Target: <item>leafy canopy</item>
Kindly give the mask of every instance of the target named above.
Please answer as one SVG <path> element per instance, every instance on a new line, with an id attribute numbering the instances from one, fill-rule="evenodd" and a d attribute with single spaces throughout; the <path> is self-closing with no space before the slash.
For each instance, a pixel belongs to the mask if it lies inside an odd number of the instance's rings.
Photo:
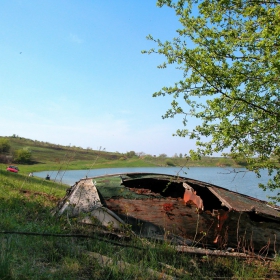
<path id="1" fill-rule="evenodd" d="M 3 138 L 0 138 L 0 154 L 3 153 L 9 153 L 11 146 L 8 140 Z"/>
<path id="2" fill-rule="evenodd" d="M 259 174 L 260 169 L 267 167 L 269 174 L 273 174 L 273 180 L 269 181 L 266 187 L 273 189 L 280 187 L 280 150 L 279 146 L 280 116 L 279 108 L 280 102 L 279 88 L 280 82 L 280 1 L 266 0 L 187 0 L 183 1 L 158 0 L 157 5 L 161 7 L 165 5 L 174 9 L 182 26 L 177 32 L 178 36 L 171 41 L 164 42 L 149 35 L 148 39 L 154 41 L 158 47 L 142 53 L 157 53 L 165 56 L 166 60 L 159 68 L 165 68 L 169 64 L 175 64 L 183 72 L 182 79 L 170 87 L 164 87 L 152 96 L 158 96 L 173 95 L 171 107 L 162 118 L 169 118 L 179 114 L 183 116 L 183 129 L 177 130 L 176 135 L 196 139 L 197 150 L 189 152 L 194 158 L 221 152 L 234 158 L 247 160 L 248 168 Z M 193 118 L 198 118 L 202 122 L 193 129 L 188 129 L 188 122 Z"/>

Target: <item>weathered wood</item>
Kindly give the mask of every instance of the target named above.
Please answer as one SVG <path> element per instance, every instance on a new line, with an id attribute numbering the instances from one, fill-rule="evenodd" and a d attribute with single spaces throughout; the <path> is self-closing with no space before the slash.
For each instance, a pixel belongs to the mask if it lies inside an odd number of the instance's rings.
<path id="1" fill-rule="evenodd" d="M 111 176 L 103 176 L 99 179 L 95 177 L 97 184 L 93 184 L 90 178 L 79 181 L 71 188 L 57 208 L 59 214 L 66 210 L 75 216 L 82 212 L 91 214 L 83 221 L 91 223 L 91 215 L 102 221 L 104 226 L 112 225 L 116 229 L 125 224 L 129 225 L 132 231 L 142 236 L 156 238 L 160 237 L 178 244 L 196 245 L 201 243 L 205 249 L 213 247 L 223 250 L 231 246 L 239 251 L 256 252 L 264 255 L 280 252 L 280 207 L 268 205 L 265 201 L 261 201 L 220 187 L 195 180 L 176 176 L 145 174 L 136 174 L 124 174 L 119 181 Z M 96 187 L 103 196 L 99 197 Z M 176 236 L 181 238 L 171 240 Z"/>
<path id="2" fill-rule="evenodd" d="M 193 244 L 201 243 L 205 246 L 216 247 L 220 249 L 224 249 L 228 247 L 233 247 L 242 250 L 259 252 L 263 254 L 270 252 L 277 253 L 280 247 L 280 228 L 278 223 L 273 220 L 259 221 L 255 221 L 250 217 L 250 213 L 231 211 L 229 212 L 221 210 L 212 213 L 208 211 L 198 212 L 196 206 L 190 203 L 186 206 L 181 199 L 174 199 L 170 198 L 162 199 L 132 200 L 120 198 L 118 199 L 110 199 L 106 200 L 107 207 L 117 214 L 127 223 L 131 224 L 133 231 L 147 237 L 154 237 L 161 234 L 166 235 L 171 234 L 180 236 L 187 239 L 193 240 Z"/>
<path id="3" fill-rule="evenodd" d="M 164 199 L 152 198 L 144 200 L 138 200 L 118 198 L 105 200 L 107 207 L 121 217 L 126 222 L 132 225 L 132 230 L 139 234 L 148 237 L 153 237 L 162 234 L 168 235 L 169 234 L 181 236 L 181 237 L 193 240 L 193 242 L 204 242 L 211 245 L 216 237 L 214 228 L 218 220 L 209 213 L 198 213 L 196 206 L 190 203 L 186 206 L 183 199 L 178 199 L 168 198 Z"/>
<path id="4" fill-rule="evenodd" d="M 263 255 L 269 252 L 278 253 L 280 249 L 280 229 L 279 222 L 272 220 L 263 218 L 255 215 L 255 213 L 230 211 L 228 214 L 228 218 L 224 222 L 222 230 L 220 232 L 220 240 L 217 242 L 223 243 L 228 245 L 226 246 L 233 246 L 241 250 L 260 252 Z"/>
<path id="5" fill-rule="evenodd" d="M 273 261 L 275 259 L 251 253 L 233 252 L 218 250 L 212 250 L 203 248 L 199 248 L 179 245 L 180 246 L 175 246 L 175 250 L 178 252 L 192 254 L 197 255 L 210 256 L 229 257 L 251 259 L 256 259 Z"/>

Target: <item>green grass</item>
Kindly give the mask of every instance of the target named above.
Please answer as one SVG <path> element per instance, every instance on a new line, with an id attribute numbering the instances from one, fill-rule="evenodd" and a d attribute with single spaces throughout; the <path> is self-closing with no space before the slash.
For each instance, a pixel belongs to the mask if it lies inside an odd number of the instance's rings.
<path id="1" fill-rule="evenodd" d="M 56 205 L 59 199 L 63 197 L 68 186 L 36 178 L 31 178 L 25 175 L 15 174 L 0 170 L 0 279 L 161 279 L 158 275 L 154 275 L 148 272 L 149 269 L 170 275 L 179 279 L 217 279 L 217 277 L 226 277 L 223 279 L 252 279 L 269 277 L 270 273 L 280 273 L 280 260 L 269 263 L 264 261 L 240 260 L 233 258 L 229 258 L 201 256 L 200 257 L 176 252 L 169 243 L 157 243 L 135 237 L 111 240 L 98 234 L 99 226 L 88 226 L 80 224 L 77 219 L 69 219 L 65 216 L 58 218 L 51 215 L 51 211 Z M 112 264 L 108 266 L 102 266 L 89 252 L 94 252 L 112 259 Z M 131 264 L 123 269 L 117 264 L 118 260 Z"/>

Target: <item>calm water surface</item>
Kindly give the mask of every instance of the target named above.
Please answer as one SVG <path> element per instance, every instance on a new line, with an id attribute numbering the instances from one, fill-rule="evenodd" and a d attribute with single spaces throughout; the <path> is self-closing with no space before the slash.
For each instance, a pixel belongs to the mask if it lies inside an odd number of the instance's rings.
<path id="1" fill-rule="evenodd" d="M 64 183 L 72 186 L 76 182 L 83 178 L 109 174 L 132 172 L 141 172 L 156 173 L 174 175 L 178 175 L 202 181 L 216 185 L 263 200 L 268 200 L 267 196 L 277 195 L 277 191 L 273 192 L 266 191 L 266 193 L 258 187 L 258 183 L 267 183 L 269 178 L 266 171 L 263 170 L 261 178 L 257 178 L 255 174 L 251 172 L 244 172 L 247 170 L 240 168 L 235 169 L 230 168 L 210 167 L 194 167 L 181 169 L 178 167 L 139 167 L 135 168 L 111 168 L 87 170 L 57 171 L 47 171 L 34 173 L 35 176 L 45 178 L 48 173 L 53 180 Z M 233 169 L 237 172 L 238 173 L 233 173 Z"/>

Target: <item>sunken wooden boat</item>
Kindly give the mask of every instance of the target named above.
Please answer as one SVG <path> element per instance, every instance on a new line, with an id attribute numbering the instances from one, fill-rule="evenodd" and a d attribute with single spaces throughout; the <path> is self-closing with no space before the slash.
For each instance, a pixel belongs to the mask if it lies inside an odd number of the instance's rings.
<path id="1" fill-rule="evenodd" d="M 83 213 L 82 222 L 92 224 L 97 220 L 104 226 L 119 230 L 127 224 L 135 234 L 149 238 L 166 239 L 180 244 L 199 245 L 208 248 L 226 249 L 233 248 L 238 250 L 263 253 L 268 252 L 278 253 L 280 249 L 280 207 L 215 185 L 184 177 L 161 174 L 147 173 L 122 173 L 82 179 L 67 190 L 65 197 L 58 204 L 54 212 L 58 215 L 65 213 L 70 217 L 76 217 Z"/>

